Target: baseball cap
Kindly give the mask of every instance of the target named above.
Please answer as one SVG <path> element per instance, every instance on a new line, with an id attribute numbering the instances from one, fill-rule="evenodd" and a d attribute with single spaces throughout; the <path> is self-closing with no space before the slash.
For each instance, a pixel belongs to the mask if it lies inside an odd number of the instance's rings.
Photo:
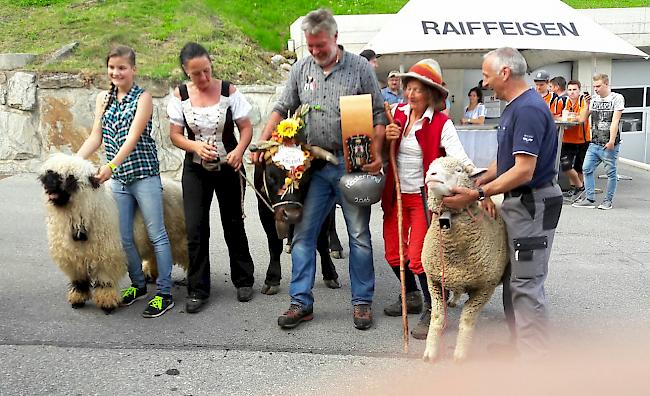
<path id="1" fill-rule="evenodd" d="M 359 54 L 360 56 L 366 58 L 364 59 L 370 60 L 374 58 L 378 58 L 382 55 L 377 55 L 373 50 L 369 49 L 365 49 Z"/>
<path id="2" fill-rule="evenodd" d="M 387 77 L 389 78 L 394 77 L 399 77 L 400 72 L 396 70 L 393 70 L 389 72 Z"/>
<path id="3" fill-rule="evenodd" d="M 534 75 L 533 80 L 536 81 L 549 81 L 550 79 L 550 74 L 545 70 L 540 70 Z"/>

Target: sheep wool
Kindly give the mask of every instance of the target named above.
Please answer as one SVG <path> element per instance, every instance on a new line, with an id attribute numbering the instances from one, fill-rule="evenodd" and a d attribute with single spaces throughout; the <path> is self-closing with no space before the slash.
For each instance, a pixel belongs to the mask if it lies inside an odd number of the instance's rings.
<path id="1" fill-rule="evenodd" d="M 68 299 L 73 308 L 81 308 L 91 296 L 91 287 L 93 302 L 107 313 L 115 309 L 121 301 L 118 291 L 118 283 L 127 271 L 126 257 L 120 239 L 118 209 L 109 187 L 96 182 L 93 177 L 96 173 L 95 165 L 79 157 L 62 154 L 53 154 L 43 165 L 39 178 L 45 190 L 46 221 L 49 251 L 52 259 L 70 280 Z M 163 178 L 165 221 L 175 261 L 186 270 L 188 263 L 184 215 L 182 209 L 182 194 L 179 184 Z M 155 268 L 155 256 L 144 227 L 141 215 L 137 215 L 134 227 L 136 245 L 146 267 Z M 148 270 L 150 277 L 153 270 Z"/>
<path id="2" fill-rule="evenodd" d="M 441 157 L 434 161 L 427 172 L 426 181 L 429 195 L 428 199 L 429 209 L 433 211 L 431 225 L 425 237 L 422 253 L 422 264 L 427 275 L 432 302 L 432 316 L 423 359 L 434 361 L 439 355 L 440 337 L 444 320 L 444 311 L 442 291 L 442 275 L 444 263 L 444 289 L 454 292 L 454 302 L 465 292 L 470 296 L 462 309 L 454 357 L 457 362 L 466 358 L 479 313 L 483 307 L 490 299 L 496 287 L 500 282 L 509 259 L 506 229 L 503 219 L 498 215 L 496 220 L 485 214 L 476 201 L 465 210 L 452 212 L 451 228 L 441 230 L 439 226 L 439 213 L 442 196 L 450 194 L 449 189 L 455 186 L 472 188 L 474 184 L 470 178 L 473 168 L 462 167 L 462 162 L 450 157 Z"/>

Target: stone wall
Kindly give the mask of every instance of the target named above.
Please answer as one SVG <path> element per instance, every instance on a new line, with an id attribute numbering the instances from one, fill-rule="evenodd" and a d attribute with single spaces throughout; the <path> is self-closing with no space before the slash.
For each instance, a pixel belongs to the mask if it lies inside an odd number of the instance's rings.
<path id="1" fill-rule="evenodd" d="M 83 75 L 57 73 L 40 75 L 35 73 L 0 71 L 0 173 L 36 172 L 44 160 L 51 154 L 57 152 L 74 153 L 82 145 L 92 128 L 95 99 L 100 90 L 107 88 L 108 82 L 102 77 L 94 79 Z M 170 86 L 150 81 L 137 81 L 154 96 L 153 125 L 153 136 L 158 144 L 158 151 L 162 171 L 176 177 L 180 177 L 183 153 L 172 145 L 169 139 L 169 125 L 166 110 L 171 91 Z M 250 117 L 254 127 L 254 137 L 259 136 L 282 86 L 238 86 L 239 90 L 245 95 L 253 107 Z M 103 152 L 99 152 L 91 159 L 98 164 L 105 160 Z"/>

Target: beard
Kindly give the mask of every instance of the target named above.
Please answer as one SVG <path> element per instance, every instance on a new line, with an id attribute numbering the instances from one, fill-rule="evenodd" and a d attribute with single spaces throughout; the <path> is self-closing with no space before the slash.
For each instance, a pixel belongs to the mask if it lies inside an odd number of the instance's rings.
<path id="1" fill-rule="evenodd" d="M 337 46 L 333 46 L 331 51 L 328 55 L 327 57 L 322 58 L 318 58 L 314 57 L 315 62 L 320 66 L 323 67 L 330 65 L 336 58 L 337 56 L 338 48 Z"/>

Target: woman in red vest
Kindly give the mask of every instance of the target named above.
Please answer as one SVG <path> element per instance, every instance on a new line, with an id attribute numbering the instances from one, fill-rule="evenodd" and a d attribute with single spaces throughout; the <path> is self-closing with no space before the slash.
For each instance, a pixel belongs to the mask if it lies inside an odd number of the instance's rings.
<path id="1" fill-rule="evenodd" d="M 431 313 L 431 300 L 426 278 L 421 261 L 421 254 L 424 238 L 428 227 L 425 202 L 423 198 L 425 186 L 425 174 L 431 162 L 440 156 L 449 155 L 458 158 L 466 165 L 473 165 L 464 150 L 452 121 L 441 111 L 445 109 L 445 100 L 448 95 L 447 89 L 443 86 L 440 66 L 434 59 L 424 59 L 412 66 L 407 73 L 400 74 L 404 88 L 404 97 L 408 103 L 398 105 L 393 109 L 394 123 L 386 127 L 386 142 L 397 140 L 396 160 L 400 181 L 403 212 L 403 237 L 405 260 L 409 261 L 406 271 L 406 296 L 408 313 L 420 313 L 424 310 L 418 323 L 411 333 L 416 339 L 426 339 Z M 382 196 L 382 206 L 384 213 L 383 232 L 385 247 L 385 258 L 399 279 L 400 275 L 399 268 L 400 261 L 397 222 L 397 207 L 395 186 L 392 169 L 389 164 L 385 189 Z M 384 308 L 384 313 L 389 316 L 401 316 L 401 298 L 396 302 Z M 417 275 L 424 298 L 424 304 L 415 279 Z"/>

